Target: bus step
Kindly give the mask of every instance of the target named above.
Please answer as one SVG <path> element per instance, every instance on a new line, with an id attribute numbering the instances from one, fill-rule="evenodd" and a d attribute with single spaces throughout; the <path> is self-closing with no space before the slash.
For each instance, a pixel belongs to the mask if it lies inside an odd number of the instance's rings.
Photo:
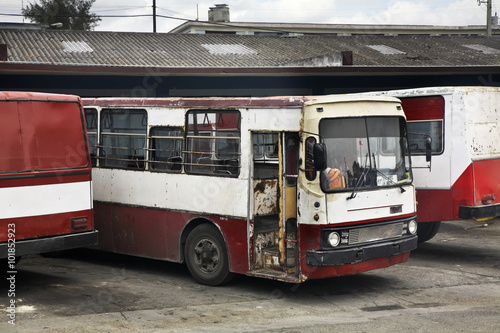
<path id="1" fill-rule="evenodd" d="M 264 267 L 267 268 L 280 269 L 281 267 L 279 257 L 279 251 L 278 247 L 269 247 L 271 248 L 267 248 L 263 249 L 264 259 Z"/>

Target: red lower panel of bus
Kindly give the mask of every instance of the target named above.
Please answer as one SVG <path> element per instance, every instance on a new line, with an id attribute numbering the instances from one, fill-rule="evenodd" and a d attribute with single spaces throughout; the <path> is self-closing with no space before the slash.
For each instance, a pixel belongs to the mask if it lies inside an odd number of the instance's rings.
<path id="1" fill-rule="evenodd" d="M 500 179 L 498 175 L 500 168 L 500 159 L 492 159 L 490 160 L 474 161 L 462 174 L 452 186 L 452 188 L 447 190 L 435 190 L 417 189 L 416 195 L 417 201 L 417 214 L 419 222 L 439 221 L 454 220 L 459 219 L 459 206 L 477 206 L 483 205 L 482 200 L 485 196 L 494 194 L 495 200 L 489 203 L 500 203 Z"/>
<path id="2" fill-rule="evenodd" d="M 178 262 L 181 262 L 181 238 L 184 242 L 187 235 L 186 229 L 196 225 L 195 219 L 200 217 L 199 215 L 155 209 L 135 207 L 97 202 L 94 202 L 95 227 L 99 232 L 99 238 L 98 249 L 119 253 Z M 247 229 L 246 220 L 213 216 L 203 217 L 212 221 L 221 229 L 227 241 L 232 271 L 238 273 L 248 273 Z"/>
<path id="3" fill-rule="evenodd" d="M 8 238 L 8 229 L 10 224 L 15 224 L 15 237 L 16 241 L 27 239 L 50 236 L 53 236 L 77 232 L 93 230 L 92 210 L 84 210 L 80 211 L 63 213 L 37 216 L 3 219 L 0 220 L 0 242 L 6 242 Z"/>
<path id="4" fill-rule="evenodd" d="M 477 205 L 486 204 L 481 201 L 486 197 L 485 196 L 493 197 L 491 195 L 495 197 L 490 203 L 500 203 L 500 159 L 489 159 L 491 160 L 474 161 L 473 164 L 474 172 L 474 176 L 475 204 Z"/>
<path id="5" fill-rule="evenodd" d="M 249 274 L 246 220 L 212 216 L 200 216 L 195 214 L 113 204 L 98 202 L 94 202 L 95 229 L 99 231 L 98 248 L 102 250 L 131 255 L 178 262 L 182 261 L 182 247 L 190 230 L 196 226 L 200 219 L 210 220 L 219 227 L 226 239 L 228 247 L 232 272 L 245 274 Z M 354 264 L 333 266 L 313 266 L 305 264 L 305 253 L 309 250 L 319 248 L 319 226 L 301 226 L 300 262 L 303 276 L 313 279 L 355 274 L 369 270 L 390 266 L 407 260 L 409 253 L 405 253 L 387 258 L 374 259 Z M 297 279 L 290 276 L 290 281 Z"/>

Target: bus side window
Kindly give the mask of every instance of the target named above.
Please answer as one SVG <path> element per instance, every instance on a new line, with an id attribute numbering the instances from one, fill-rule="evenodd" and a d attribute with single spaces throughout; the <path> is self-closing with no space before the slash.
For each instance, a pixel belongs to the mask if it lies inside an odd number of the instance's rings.
<path id="1" fill-rule="evenodd" d="M 159 126 L 151 128 L 149 138 L 150 142 L 150 146 L 149 150 L 150 154 L 150 167 L 151 171 L 164 172 L 181 172 L 183 160 L 182 155 L 182 150 L 184 138 L 184 134 L 182 128 L 176 127 L 168 127 Z"/>
<path id="2" fill-rule="evenodd" d="M 275 132 L 254 132 L 252 135 L 253 146 L 254 170 L 254 179 L 264 179 L 277 178 L 279 174 L 279 141 L 279 134 Z"/>
<path id="3" fill-rule="evenodd" d="M 403 109 L 407 118 L 407 125 L 410 150 L 412 155 L 426 155 L 426 139 L 429 135 L 432 139 L 432 155 L 438 155 L 443 153 L 444 149 L 444 112 L 445 104 L 443 96 L 429 96 L 401 98 Z"/>
<path id="4" fill-rule="evenodd" d="M 87 130 L 88 139 L 92 166 L 97 166 L 97 144 L 98 124 L 97 120 L 98 120 L 97 110 L 94 108 L 85 108 L 85 114 Z"/>
<path id="5" fill-rule="evenodd" d="M 191 110 L 187 112 L 186 121 L 186 148 L 184 166 L 186 172 L 194 174 L 206 174 L 220 176 L 238 177 L 240 169 L 240 158 L 241 116 L 239 111 L 233 110 Z"/>
<path id="6" fill-rule="evenodd" d="M 144 170 L 145 165 L 146 149 L 147 121 L 147 114 L 146 110 L 130 109 L 102 109 L 100 118 L 101 134 L 100 166 L 105 167 L 127 169 Z"/>
<path id="7" fill-rule="evenodd" d="M 427 136 L 430 136 L 432 139 L 432 153 L 437 155 L 443 152 L 443 120 L 430 120 L 428 121 L 407 121 L 409 143 L 410 149 L 412 154 L 417 155 L 425 155 L 426 151 L 426 145 L 425 145 Z"/>

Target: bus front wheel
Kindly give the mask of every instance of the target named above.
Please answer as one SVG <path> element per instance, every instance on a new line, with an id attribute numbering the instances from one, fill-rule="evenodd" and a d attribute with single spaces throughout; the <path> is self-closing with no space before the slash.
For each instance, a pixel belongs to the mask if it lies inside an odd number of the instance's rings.
<path id="1" fill-rule="evenodd" d="M 186 263 L 189 270 L 194 279 L 201 284 L 213 286 L 223 284 L 229 281 L 233 275 L 229 270 L 229 261 L 224 240 L 220 232 L 215 226 L 208 224 L 202 224 L 193 229 L 187 238 L 185 248 L 185 253 Z"/>
<path id="2" fill-rule="evenodd" d="M 417 232 L 418 238 L 418 242 L 421 243 L 425 242 L 433 238 L 439 230 L 441 222 L 439 221 L 435 221 L 437 222 L 419 222 L 418 225 Z"/>

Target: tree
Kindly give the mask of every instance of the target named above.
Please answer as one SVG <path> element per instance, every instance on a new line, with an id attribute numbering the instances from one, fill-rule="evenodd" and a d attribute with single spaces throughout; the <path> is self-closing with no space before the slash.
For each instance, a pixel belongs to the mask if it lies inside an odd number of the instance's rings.
<path id="1" fill-rule="evenodd" d="M 21 10 L 24 16 L 34 22 L 44 25 L 49 26 L 56 23 L 62 23 L 63 29 L 74 30 L 93 30 L 101 19 L 98 15 L 90 13 L 90 10 L 95 0 L 40 0 L 41 4 L 35 3 L 31 3 Z"/>

